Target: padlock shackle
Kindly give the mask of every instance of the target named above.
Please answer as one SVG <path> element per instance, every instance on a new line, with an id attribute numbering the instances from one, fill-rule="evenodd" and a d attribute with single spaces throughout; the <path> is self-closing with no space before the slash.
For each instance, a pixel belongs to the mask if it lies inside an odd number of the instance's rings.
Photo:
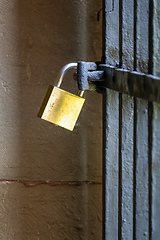
<path id="1" fill-rule="evenodd" d="M 68 70 L 73 68 L 77 68 L 77 65 L 79 64 L 75 63 L 69 63 L 65 65 L 60 71 L 57 78 L 57 85 L 55 86 L 60 87 L 61 84 L 65 74 Z"/>

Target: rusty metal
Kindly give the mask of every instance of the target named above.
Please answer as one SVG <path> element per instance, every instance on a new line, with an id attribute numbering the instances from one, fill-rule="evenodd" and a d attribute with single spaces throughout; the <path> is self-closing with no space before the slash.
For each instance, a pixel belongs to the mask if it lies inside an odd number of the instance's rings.
<path id="1" fill-rule="evenodd" d="M 116 68 L 112 66 L 104 64 L 100 64 L 102 65 L 99 65 L 99 69 L 104 71 L 104 81 L 98 86 L 102 88 L 107 88 L 126 94 L 136 97 L 148 100 L 149 101 L 160 102 L 160 78 L 156 76 L 149 74 L 144 74 L 140 72 L 134 71 L 129 71 L 125 69 Z"/>
<path id="2" fill-rule="evenodd" d="M 160 77 L 155 76 L 150 74 L 146 74 L 139 72 L 135 71 L 131 71 L 124 69 L 105 64 L 98 64 L 90 62 L 78 62 L 77 72 L 78 88 L 83 91 L 86 90 L 94 90 L 99 91 L 100 89 L 107 88 L 132 96 L 148 100 L 149 101 L 160 102 Z"/>
<path id="3" fill-rule="evenodd" d="M 160 180 L 160 153 L 159 149 L 160 141 L 160 62 L 160 37 L 159 39 L 160 26 L 159 15 L 160 11 L 159 0 L 130 0 L 126 1 L 120 0 L 115 0 L 115 7 L 113 13 L 108 13 L 107 10 L 112 4 L 112 0 L 103 0 L 103 30 L 102 45 L 103 53 L 102 62 L 104 65 L 99 66 L 99 70 L 104 70 L 104 81 L 99 84 L 103 92 L 103 156 L 102 167 L 103 173 L 102 177 L 103 181 L 102 192 L 102 219 L 103 227 L 102 240 L 119 239 L 159 239 L 160 231 L 159 232 L 160 218 L 159 210 L 160 202 L 159 186 Z"/>
<path id="4" fill-rule="evenodd" d="M 81 61 L 79 62 L 78 63 L 77 72 L 77 76 L 78 86 L 79 90 L 83 91 L 86 90 L 93 90 L 95 91 L 98 84 L 98 83 L 96 84 L 97 80 L 98 82 L 104 78 L 104 71 L 98 70 L 98 64 L 93 62 L 87 62 Z"/>
<path id="5" fill-rule="evenodd" d="M 82 61 L 78 62 L 77 72 L 78 88 L 78 89 L 83 91 L 84 90 L 88 90 L 89 88 L 88 75 L 88 71 L 92 71 L 97 69 L 97 65 L 93 62 L 87 62 Z"/>

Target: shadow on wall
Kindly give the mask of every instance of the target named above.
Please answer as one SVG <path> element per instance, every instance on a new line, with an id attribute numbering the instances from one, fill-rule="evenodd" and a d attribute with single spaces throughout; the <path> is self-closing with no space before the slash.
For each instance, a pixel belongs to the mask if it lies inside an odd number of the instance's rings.
<path id="1" fill-rule="evenodd" d="M 54 239 L 58 240 L 65 239 L 101 239 L 101 233 L 101 114 L 101 95 L 93 92 L 85 92 L 86 102 L 73 133 L 55 126 L 36 117 L 48 85 L 53 84 L 58 72 L 63 65 L 80 60 L 92 61 L 101 60 L 101 22 L 96 22 L 96 13 L 101 7 L 101 1 L 94 0 L 91 4 L 84 0 L 79 1 L 53 0 L 5 0 L 1 7 L 1 17 L 4 21 L 0 26 L 3 34 L 0 36 L 1 46 L 3 45 L 1 63 L 1 82 L 2 88 L 0 92 L 2 109 L 0 117 L 2 121 L 0 142 L 1 160 L 0 178 L 8 181 L 1 181 L 1 196 L 3 200 L 1 205 L 3 209 L 0 214 L 2 229 L 0 239 Z M 77 87 L 72 77 L 73 71 L 66 75 L 65 81 L 62 87 L 74 93 L 78 92 Z"/>

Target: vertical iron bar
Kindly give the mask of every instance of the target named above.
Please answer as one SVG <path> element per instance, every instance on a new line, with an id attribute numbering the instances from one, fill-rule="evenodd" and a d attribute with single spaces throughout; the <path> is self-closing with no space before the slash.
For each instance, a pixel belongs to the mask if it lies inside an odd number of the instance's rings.
<path id="1" fill-rule="evenodd" d="M 122 146 L 122 95 L 123 94 L 119 93 L 119 193 L 118 210 L 119 211 L 118 214 L 118 239 L 121 239 L 122 233 L 122 152 L 121 154 Z"/>
<path id="2" fill-rule="evenodd" d="M 106 0 L 102 0 L 102 60 L 101 58 L 102 63 L 106 63 Z"/>
<path id="3" fill-rule="evenodd" d="M 123 63 L 122 62 L 122 31 L 123 17 L 122 9 L 123 7 L 123 0 L 119 0 L 119 67 L 121 68 Z"/>
<path id="4" fill-rule="evenodd" d="M 122 95 L 123 94 L 119 93 L 119 202 L 118 211 L 119 209 L 118 218 L 118 239 L 121 239 L 122 235 Z M 123 48 L 122 41 L 123 35 L 122 31 L 123 19 L 123 14 L 122 10 L 123 6 L 123 0 L 119 0 L 119 67 L 121 68 L 123 63 L 122 60 Z"/>
<path id="5" fill-rule="evenodd" d="M 153 104 L 154 103 L 150 102 L 148 104 L 148 135 L 148 177 L 149 193 L 149 227 L 149 240 L 153 239 L 152 238 L 152 143 L 153 137 L 152 139 L 153 131 L 152 123 L 153 119 Z"/>
<path id="6" fill-rule="evenodd" d="M 112 239 L 118 240 L 118 200 L 119 182 L 118 155 L 118 135 L 119 121 L 118 117 L 119 113 L 119 93 L 112 91 L 106 88 L 103 92 L 103 161 L 102 165 L 103 183 L 103 214 L 103 240 L 107 240 Z M 119 65 L 119 0 L 108 0 L 103 0 L 103 45 L 103 55 L 102 59 L 104 63 L 110 64 L 116 66 L 116 64 Z M 117 50 L 114 53 L 113 49 Z M 114 8 L 113 5 L 113 1 L 114 1 Z"/>
<path id="7" fill-rule="evenodd" d="M 149 29 L 148 33 L 149 31 L 149 37 L 148 35 L 149 41 L 149 57 L 148 72 L 149 74 L 153 74 L 153 0 L 149 0 Z"/>
<path id="8" fill-rule="evenodd" d="M 136 148 L 137 134 L 137 130 L 136 132 L 137 124 L 137 100 L 138 99 L 134 98 L 134 120 L 133 137 L 134 135 L 133 144 L 134 144 L 133 149 L 133 240 L 136 240 L 136 164 L 137 158 L 136 160 L 137 152 Z M 137 69 L 137 0 L 134 0 L 134 54 L 133 52 L 134 60 L 134 64 L 133 68 L 135 72 Z"/>
<path id="9" fill-rule="evenodd" d="M 105 117 L 107 113 L 106 112 L 106 89 L 104 89 L 103 92 L 102 114 L 103 118 L 102 117 L 103 133 L 102 150 L 102 240 L 105 240 L 105 235 L 106 235 L 105 231 L 106 227 L 105 229 L 106 210 L 106 132 L 105 130 L 107 125 L 106 124 L 107 118 Z"/>
<path id="10" fill-rule="evenodd" d="M 148 105 L 148 144 L 148 167 L 149 165 L 148 172 L 149 191 L 149 230 L 149 240 L 153 239 L 152 238 L 152 134 L 153 136 L 152 130 L 153 112 L 153 103 L 149 102 Z M 149 39 L 149 57 L 148 72 L 149 74 L 153 74 L 153 0 L 149 0 Z"/>
<path id="11" fill-rule="evenodd" d="M 137 69 L 137 0 L 134 0 L 134 71 L 138 70 Z"/>
<path id="12" fill-rule="evenodd" d="M 136 188 L 137 190 L 136 185 L 136 177 L 137 159 L 136 155 L 137 157 L 137 143 L 136 145 L 137 139 L 137 100 L 138 99 L 134 98 L 134 125 L 133 132 L 134 140 L 132 141 L 134 141 L 133 145 L 134 143 L 133 149 L 134 147 L 133 152 L 133 240 L 134 240 L 138 239 L 136 237 Z"/>

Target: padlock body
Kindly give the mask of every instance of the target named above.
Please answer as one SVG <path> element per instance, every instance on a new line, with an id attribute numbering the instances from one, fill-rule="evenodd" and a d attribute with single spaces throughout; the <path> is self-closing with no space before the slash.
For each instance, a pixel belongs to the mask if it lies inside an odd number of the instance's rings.
<path id="1" fill-rule="evenodd" d="M 49 86 L 48 90 L 45 97 L 38 115 L 38 117 L 67 129 L 72 131 L 76 123 L 78 117 L 83 106 L 85 99 L 76 95 L 72 94 L 57 87 L 53 86 Z"/>

